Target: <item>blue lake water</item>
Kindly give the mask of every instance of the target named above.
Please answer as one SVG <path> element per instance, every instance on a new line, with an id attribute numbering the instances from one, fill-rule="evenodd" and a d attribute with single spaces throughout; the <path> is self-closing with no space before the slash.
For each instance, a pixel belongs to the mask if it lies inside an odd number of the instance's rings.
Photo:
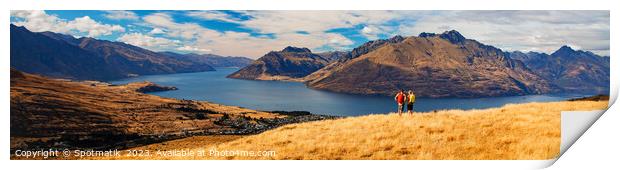
<path id="1" fill-rule="evenodd" d="M 140 81 L 150 81 L 161 85 L 174 86 L 179 90 L 149 93 L 158 96 L 182 99 L 202 100 L 227 105 L 239 106 L 257 110 L 272 111 L 276 110 L 287 111 L 307 111 L 317 114 L 348 116 L 394 112 L 397 109 L 393 97 L 381 96 L 368 96 L 343 94 L 323 91 L 306 88 L 304 84 L 297 82 L 265 81 L 242 80 L 225 78 L 239 68 L 216 68 L 217 71 L 207 72 L 172 74 L 143 76 L 109 82 L 113 84 L 122 84 Z M 446 109 L 478 109 L 502 106 L 509 103 L 519 103 L 553 101 L 565 100 L 569 98 L 582 97 L 586 95 L 569 94 L 537 95 L 479 98 L 417 98 L 414 107 L 414 111 L 428 111 Z"/>

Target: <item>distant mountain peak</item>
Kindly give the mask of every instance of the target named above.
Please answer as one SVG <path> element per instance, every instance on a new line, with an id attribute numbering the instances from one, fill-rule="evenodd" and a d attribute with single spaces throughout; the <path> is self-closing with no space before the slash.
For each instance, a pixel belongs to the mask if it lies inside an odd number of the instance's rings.
<path id="1" fill-rule="evenodd" d="M 425 38 L 429 37 L 433 37 L 437 35 L 435 33 L 431 33 L 423 32 L 419 34 L 419 37 Z"/>
<path id="2" fill-rule="evenodd" d="M 568 45 L 564 45 L 559 49 L 556 51 L 570 51 L 574 52 L 575 50 L 569 46 Z"/>
<path id="3" fill-rule="evenodd" d="M 388 41 L 393 42 L 399 42 L 405 39 L 405 38 L 399 35 L 395 35 L 395 36 L 389 39 Z"/>
<path id="4" fill-rule="evenodd" d="M 23 26 L 19 26 L 12 24 L 10 24 L 11 28 L 11 30 L 15 29 L 21 31 L 30 31 L 28 29 Z"/>
<path id="5" fill-rule="evenodd" d="M 573 53 L 577 52 L 577 51 L 567 45 L 563 45 L 563 46 L 551 54 L 551 55 L 556 56 L 566 56 Z"/>
<path id="6" fill-rule="evenodd" d="M 441 34 L 453 34 L 461 36 L 463 35 L 459 34 L 461 33 L 457 31 L 453 29 L 453 30 L 446 31 Z"/>
<path id="7" fill-rule="evenodd" d="M 311 50 L 307 48 L 301 47 L 302 48 L 298 47 L 288 46 L 281 51 L 282 52 L 287 52 L 304 53 L 311 53 Z"/>
<path id="8" fill-rule="evenodd" d="M 454 30 L 450 30 L 445 32 L 438 36 L 449 41 L 456 44 L 464 42 L 465 39 L 466 41 L 466 38 L 461 34 L 458 31 Z"/>
<path id="9" fill-rule="evenodd" d="M 449 30 L 451 31 L 446 31 L 441 34 L 423 32 L 419 34 L 419 37 L 426 38 L 435 37 L 437 36 L 443 39 L 450 41 L 450 42 L 455 44 L 459 44 L 465 41 L 466 39 L 464 36 L 457 31 L 455 30 Z"/>

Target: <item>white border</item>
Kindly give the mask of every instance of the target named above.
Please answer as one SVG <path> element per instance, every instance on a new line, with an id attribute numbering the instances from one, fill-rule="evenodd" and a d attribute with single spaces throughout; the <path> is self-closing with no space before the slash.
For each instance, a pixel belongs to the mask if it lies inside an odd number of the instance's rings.
<path id="1" fill-rule="evenodd" d="M 390 0 L 309 0 L 305 1 L 285 0 L 226 0 L 200 1 L 180 0 L 176 1 L 168 0 L 115 0 L 25 0 L 21 1 L 1 1 L 2 10 L 0 20 L 7 25 L 0 28 L 2 61 L 0 72 L 2 81 L 1 86 L 5 89 L 2 93 L 2 121 L 0 146 L 9 146 L 9 78 L 9 10 L 32 9 L 74 9 L 89 10 L 122 9 L 150 9 L 161 10 L 165 9 L 190 10 L 228 9 L 239 10 L 243 9 L 264 10 L 302 9 L 319 10 L 586 10 L 611 10 L 611 37 L 615 37 L 614 29 L 617 24 L 618 4 L 612 4 L 612 0 L 543 0 L 508 0 L 496 1 L 474 0 L 426 0 L 422 1 Z M 52 168 L 76 168 L 102 169 L 119 168 L 123 169 L 134 168 L 179 169 L 183 168 L 216 169 L 228 169 L 232 167 L 242 169 L 268 168 L 273 169 L 317 169 L 321 168 L 334 169 L 391 169 L 395 168 L 450 169 L 506 169 L 541 168 L 546 161 L 118 161 L 114 162 L 106 161 L 8 161 L 9 147 L 0 147 L 5 154 L 0 154 L 2 161 L 2 167 L 37 169 Z M 620 113 L 618 106 L 612 107 L 589 131 L 566 152 L 554 167 L 562 168 L 598 166 L 608 168 L 612 166 L 619 167 L 612 157 L 619 153 L 617 144 L 618 138 L 617 132 L 619 116 L 610 112 Z M 612 72 L 611 83 L 612 100 L 617 99 L 619 69 L 620 64 L 614 58 L 619 55 L 617 50 L 610 50 Z M 611 49 L 618 49 L 617 41 L 611 38 Z"/>

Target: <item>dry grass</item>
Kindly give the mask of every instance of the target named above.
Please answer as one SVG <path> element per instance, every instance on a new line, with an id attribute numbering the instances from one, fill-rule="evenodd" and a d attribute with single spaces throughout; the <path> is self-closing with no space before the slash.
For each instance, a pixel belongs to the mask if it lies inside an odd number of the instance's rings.
<path id="1" fill-rule="evenodd" d="M 279 75 L 271 75 L 264 73 L 263 73 L 254 79 L 257 80 L 274 81 L 282 81 L 299 82 L 303 82 L 303 78 L 296 78 L 287 76 Z"/>
<path id="2" fill-rule="evenodd" d="M 151 157 L 147 159 L 337 159 L 396 159 L 429 160 L 435 159 L 444 160 L 477 160 L 502 159 L 537 160 L 554 158 L 559 154 L 560 142 L 560 111 L 591 110 L 599 110 L 607 108 L 607 101 L 576 101 L 574 102 L 564 102 L 512 104 L 499 108 L 466 111 L 458 110 L 451 110 L 400 116 L 396 114 L 382 115 L 373 115 L 288 125 L 256 135 L 249 136 L 228 142 L 216 144 L 178 145 L 174 141 L 166 144 L 170 147 L 179 149 L 206 150 L 213 148 L 219 151 L 233 151 L 237 150 L 254 151 L 275 151 L 277 155 L 268 157 L 254 157 L 240 156 L 218 157 Z"/>
<path id="3" fill-rule="evenodd" d="M 231 149 L 244 150 L 274 150 L 278 154 L 272 159 L 550 159 L 558 156 L 560 144 L 560 112 L 572 110 L 590 110 L 603 109 L 607 107 L 607 102 L 569 102 L 535 103 L 509 105 L 499 108 L 467 111 L 455 110 L 443 111 L 432 113 L 400 116 L 396 114 L 384 115 L 374 115 L 336 120 L 289 125 L 260 134 L 217 146 L 221 150 Z M 256 159 L 249 157 L 234 157 L 234 159 Z"/>
<path id="4" fill-rule="evenodd" d="M 136 156 L 128 155 L 126 150 L 122 151 L 122 155 L 119 157 L 94 157 L 72 158 L 69 159 L 83 159 L 106 160 L 158 160 L 181 159 L 185 160 L 190 159 L 201 159 L 197 156 L 191 157 L 169 157 L 157 156 L 157 151 L 164 151 L 184 150 L 190 149 L 196 151 L 196 147 L 200 145 L 201 149 L 207 148 L 207 149 L 223 143 L 232 141 L 244 137 L 239 135 L 214 135 L 212 136 L 195 136 L 182 139 L 175 140 L 159 143 L 128 149 L 129 150 L 144 151 L 148 150 L 152 156 Z"/>

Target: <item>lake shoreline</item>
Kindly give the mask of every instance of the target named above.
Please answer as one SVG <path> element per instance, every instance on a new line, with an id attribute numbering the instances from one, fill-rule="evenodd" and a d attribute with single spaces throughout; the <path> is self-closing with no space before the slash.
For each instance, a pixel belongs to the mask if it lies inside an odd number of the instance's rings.
<path id="1" fill-rule="evenodd" d="M 114 84 L 124 84 L 137 81 L 149 81 L 160 85 L 176 87 L 180 90 L 148 93 L 162 97 L 204 101 L 208 101 L 224 105 L 233 105 L 255 110 L 308 111 L 316 114 L 338 116 L 353 116 L 373 114 L 379 114 L 396 111 L 396 106 L 392 96 L 376 95 L 362 95 L 346 94 L 309 88 L 304 83 L 284 81 L 262 81 L 226 78 L 230 73 L 235 72 L 239 68 L 216 68 L 217 71 L 145 76 L 108 82 Z M 429 111 L 451 109 L 479 109 L 499 107 L 509 103 L 521 103 L 555 101 L 563 101 L 568 99 L 589 96 L 589 94 L 545 94 L 541 95 L 532 95 L 474 98 L 432 98 L 418 97 L 414 106 L 414 111 Z"/>

